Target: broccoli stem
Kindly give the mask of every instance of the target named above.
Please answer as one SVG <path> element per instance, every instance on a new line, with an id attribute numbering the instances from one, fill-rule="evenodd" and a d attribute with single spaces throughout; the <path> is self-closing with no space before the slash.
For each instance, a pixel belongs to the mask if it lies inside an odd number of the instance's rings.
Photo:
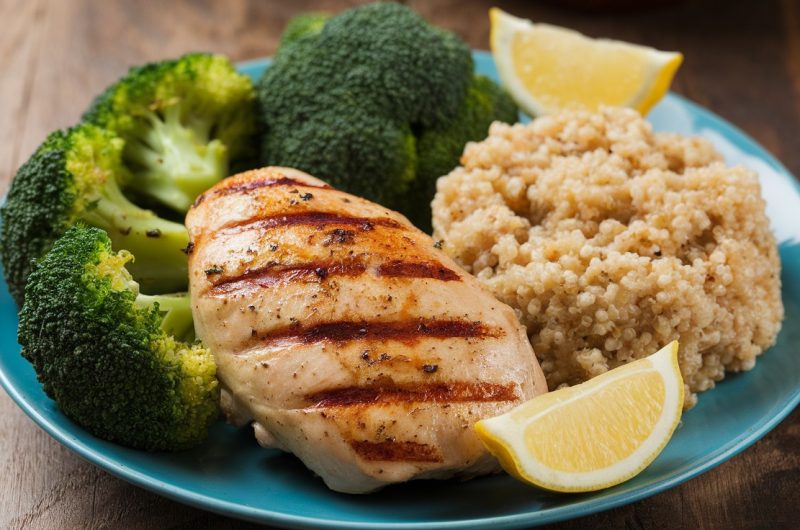
<path id="1" fill-rule="evenodd" d="M 126 249 L 134 255 L 135 260 L 126 264 L 129 270 L 144 291 L 156 293 L 173 292 L 186 289 L 188 281 L 188 271 L 187 258 L 183 250 L 187 247 L 189 239 L 187 231 L 182 224 L 164 220 L 151 211 L 143 209 L 135 205 L 124 196 L 115 178 L 108 178 L 95 197 L 80 214 L 80 218 L 88 224 L 105 230 L 111 239 L 114 250 Z"/>
<path id="2" fill-rule="evenodd" d="M 141 116 L 141 124 L 127 143 L 122 157 L 136 177 L 130 186 L 138 192 L 148 196 L 181 213 L 185 213 L 198 195 L 206 190 L 228 175 L 228 154 L 226 146 L 218 139 L 210 140 L 211 130 L 214 124 L 207 120 L 197 118 L 191 113 L 185 113 L 190 117 L 182 118 L 180 105 L 174 104 L 156 112 L 148 112 Z"/>
<path id="3" fill-rule="evenodd" d="M 192 342 L 195 338 L 191 308 L 190 298 L 187 293 L 172 293 L 174 294 L 154 295 L 139 294 L 136 299 L 136 302 L 139 306 L 149 308 L 153 307 L 157 304 L 159 312 L 163 315 L 161 323 L 161 329 L 167 333 L 173 336 L 178 340 L 185 342 Z"/>

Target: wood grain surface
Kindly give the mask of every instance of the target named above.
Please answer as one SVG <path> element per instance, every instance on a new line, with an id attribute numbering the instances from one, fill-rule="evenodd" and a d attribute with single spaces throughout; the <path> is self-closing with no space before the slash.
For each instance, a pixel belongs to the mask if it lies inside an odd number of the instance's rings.
<path id="1" fill-rule="evenodd" d="M 0 189 L 4 190 L 17 168 L 52 129 L 74 124 L 95 94 L 126 71 L 129 66 L 197 50 L 221 52 L 238 61 L 272 54 L 285 21 L 298 12 L 311 9 L 335 12 L 353 3 L 342 1 L 179 1 L 0 0 L 0 166 Z M 673 88 L 738 125 L 779 158 L 796 175 L 800 175 L 800 1 L 690 0 L 648 10 L 602 13 L 559 8 L 556 2 L 466 2 L 437 0 L 411 2 L 426 18 L 459 34 L 477 49 L 488 47 L 487 9 L 494 3 L 517 15 L 572 27 L 593 36 L 607 36 L 684 52 L 686 59 Z M 22 413 L 5 393 L 0 394 L 0 528 L 194 528 L 250 528 L 243 523 L 174 503 L 116 479 L 62 448 Z M 607 512 L 556 525 L 551 528 L 798 528 L 800 517 L 800 410 L 796 410 L 770 434 L 746 451 L 700 477 L 651 498 Z"/>

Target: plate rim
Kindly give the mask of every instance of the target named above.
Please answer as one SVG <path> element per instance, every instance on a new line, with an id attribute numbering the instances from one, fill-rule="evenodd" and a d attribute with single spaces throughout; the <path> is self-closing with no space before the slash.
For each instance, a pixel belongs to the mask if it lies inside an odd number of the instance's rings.
<path id="1" fill-rule="evenodd" d="M 673 471 L 666 477 L 631 491 L 624 491 L 600 499 L 594 498 L 583 500 L 565 507 L 559 506 L 518 514 L 435 522 L 380 522 L 354 521 L 298 515 L 245 505 L 196 492 L 133 469 L 89 446 L 79 438 L 71 435 L 45 417 L 33 403 L 28 402 L 0 364 L 0 385 L 23 412 L 54 439 L 86 461 L 129 483 L 184 504 L 223 515 L 255 522 L 295 528 L 372 529 L 378 528 L 401 529 L 423 529 L 482 528 L 490 524 L 499 528 L 510 528 L 551 523 L 585 516 L 636 502 L 676 486 L 701 474 L 728 460 L 754 444 L 787 417 L 800 402 L 800 386 L 785 401 L 775 406 L 762 417 L 767 419 L 751 426 L 743 433 L 709 454 L 707 460 L 699 464 L 687 464 Z M 668 97 L 708 120 L 716 130 L 721 131 L 740 148 L 744 146 L 756 152 L 760 158 L 790 180 L 796 191 L 800 194 L 800 182 L 772 153 L 738 127 L 713 112 L 683 96 L 669 92 Z M 235 63 L 239 70 L 258 68 L 270 63 L 270 58 L 263 57 Z M 491 53 L 481 50 L 472 50 L 476 59 L 491 60 Z"/>

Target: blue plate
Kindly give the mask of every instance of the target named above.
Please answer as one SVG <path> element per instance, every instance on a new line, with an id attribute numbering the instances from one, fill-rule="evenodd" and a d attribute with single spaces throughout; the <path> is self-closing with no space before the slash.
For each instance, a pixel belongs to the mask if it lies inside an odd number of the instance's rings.
<path id="1" fill-rule="evenodd" d="M 715 390 L 702 394 L 698 405 L 684 415 L 683 420 L 664 452 L 639 476 L 621 485 L 598 493 L 574 495 L 541 493 L 506 476 L 487 477 L 461 483 L 421 481 L 395 486 L 367 497 L 332 493 L 292 456 L 258 447 L 249 429 L 237 430 L 220 422 L 214 427 L 209 440 L 198 449 L 174 455 L 148 453 L 129 449 L 97 439 L 69 421 L 44 394 L 30 365 L 20 356 L 16 338 L 17 315 L 4 283 L 0 289 L 0 383 L 21 408 L 54 438 L 90 462 L 127 481 L 183 503 L 235 517 L 275 525 L 318 528 L 516 528 L 573 518 L 633 502 L 681 483 L 721 463 L 758 440 L 786 416 L 800 400 L 800 225 L 796 220 L 800 206 L 800 187 L 784 167 L 747 136 L 715 115 L 676 95 L 668 95 L 648 116 L 656 129 L 704 136 L 714 142 L 730 163 L 741 163 L 759 172 L 773 227 L 781 243 L 783 293 L 787 317 L 776 345 L 764 354 L 752 371 L 727 377 Z M 497 74 L 489 53 L 475 52 L 477 70 L 495 78 Z M 261 60 L 240 65 L 241 70 L 256 79 L 269 62 Z"/>

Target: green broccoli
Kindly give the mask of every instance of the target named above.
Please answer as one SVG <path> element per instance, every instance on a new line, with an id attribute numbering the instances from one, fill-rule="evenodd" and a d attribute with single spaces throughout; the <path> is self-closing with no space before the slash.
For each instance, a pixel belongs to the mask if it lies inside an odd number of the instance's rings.
<path id="1" fill-rule="evenodd" d="M 407 214 L 412 222 L 424 230 L 430 231 L 431 224 L 429 204 L 419 202 L 418 197 L 432 198 L 435 193 L 436 180 L 447 173 L 458 164 L 466 143 L 484 139 L 492 122 L 497 120 L 512 123 L 516 121 L 518 116 L 518 109 L 509 95 L 489 78 L 481 75 L 475 75 L 469 87 L 467 94 L 455 119 L 445 125 L 424 130 L 417 139 L 418 166 L 416 179 L 408 194 L 402 197 L 407 202 L 395 206 Z"/>
<path id="2" fill-rule="evenodd" d="M 271 165 L 278 165 L 303 169 L 317 175 L 311 168 L 325 168 L 324 174 L 331 185 L 346 190 L 356 187 L 361 195 L 386 204 L 396 195 L 404 193 L 416 174 L 416 155 L 415 138 L 409 126 L 400 127 L 379 115 L 373 114 L 357 105 L 352 105 L 346 117 L 338 107 L 320 110 L 312 120 L 299 121 L 293 126 L 286 124 L 285 128 L 292 131 L 291 137 L 268 135 L 264 140 L 266 150 L 273 153 L 281 153 L 280 160 L 274 159 Z M 375 175 L 390 175 L 394 178 L 382 180 Z"/>
<path id="3" fill-rule="evenodd" d="M 319 33 L 322 29 L 326 22 L 331 18 L 329 14 L 312 12 L 299 15 L 291 19 L 285 27 L 281 35 L 279 45 L 279 50 L 301 38 Z"/>
<path id="4" fill-rule="evenodd" d="M 35 266 L 26 288 L 25 302 L 20 314 L 19 339 L 24 357 L 32 363 L 45 391 L 68 417 L 99 437 L 136 448 L 151 450 L 176 450 L 188 448 L 202 441 L 218 413 L 219 392 L 213 356 L 205 347 L 195 343 L 189 299 L 186 295 L 143 296 L 124 265 L 133 257 L 128 251 L 113 252 L 110 237 L 98 228 L 77 226 L 69 229 Z"/>
<path id="5" fill-rule="evenodd" d="M 292 40 L 282 48 L 257 85 L 265 126 L 262 148 L 262 163 L 276 165 L 292 165 L 329 181 L 334 185 L 376 201 L 388 203 L 394 196 L 405 192 L 416 175 L 413 130 L 425 124 L 445 122 L 455 115 L 466 91 L 473 67 L 469 49 L 453 36 L 432 28 L 419 16 L 399 4 L 379 3 L 355 8 L 328 20 L 320 30 Z"/>
<path id="6" fill-rule="evenodd" d="M 373 102 L 385 113 L 401 124 L 428 127 L 448 122 L 455 116 L 466 93 L 473 69 L 472 55 L 468 46 L 455 35 L 429 25 L 425 20 L 410 9 L 397 3 L 374 3 L 351 9 L 329 20 L 315 38 L 305 38 L 302 42 L 312 42 L 318 62 L 302 64 L 300 68 L 310 68 L 305 74 L 307 79 L 320 74 L 326 76 L 311 81 L 341 88 L 359 102 Z M 269 68 L 265 73 L 265 78 L 271 77 Z"/>
<path id="7" fill-rule="evenodd" d="M 84 120 L 111 130 L 126 141 L 122 160 L 137 182 L 135 191 L 181 214 L 185 213 L 198 195 L 229 174 L 230 166 L 239 168 L 255 155 L 255 143 L 257 136 L 256 101 L 255 91 L 249 78 L 237 72 L 227 58 L 217 55 L 193 53 L 179 58 L 136 67 L 100 95 L 84 115 Z"/>
<path id="8" fill-rule="evenodd" d="M 52 133 L 19 170 L 12 183 L 5 203 L 1 210 L 0 247 L 2 251 L 2 261 L 10 291 L 18 304 L 22 304 L 26 279 L 30 271 L 31 261 L 43 255 L 57 238 L 78 221 L 101 228 L 109 234 L 115 249 L 128 249 L 138 258 L 128 266 L 135 277 L 148 292 L 167 292 L 185 289 L 188 283 L 187 260 L 182 250 L 188 245 L 188 233 L 182 224 L 162 219 L 151 211 L 136 206 L 123 195 L 120 185 L 140 186 L 131 180 L 121 161 L 124 142 L 112 133 L 89 124 L 84 124 L 73 128 Z"/>
<path id="9" fill-rule="evenodd" d="M 515 119 L 516 112 L 506 112 L 509 99 L 488 79 L 474 86 L 472 57 L 466 44 L 453 34 L 433 27 L 410 9 L 395 3 L 375 3 L 355 8 L 329 19 L 316 15 L 294 20 L 286 27 L 276 58 L 258 82 L 257 88 L 263 127 L 261 158 L 263 164 L 298 167 L 342 189 L 399 210 L 425 229 L 430 225 L 429 205 L 437 178 L 454 167 L 465 141 L 482 139 L 492 119 Z M 433 147 L 435 134 L 448 136 L 441 142 L 449 147 L 424 148 L 420 140 Z M 451 157 L 451 145 L 463 138 L 457 156 Z M 498 100 L 487 116 L 484 100 Z M 486 90 L 485 98 L 475 93 Z"/>

